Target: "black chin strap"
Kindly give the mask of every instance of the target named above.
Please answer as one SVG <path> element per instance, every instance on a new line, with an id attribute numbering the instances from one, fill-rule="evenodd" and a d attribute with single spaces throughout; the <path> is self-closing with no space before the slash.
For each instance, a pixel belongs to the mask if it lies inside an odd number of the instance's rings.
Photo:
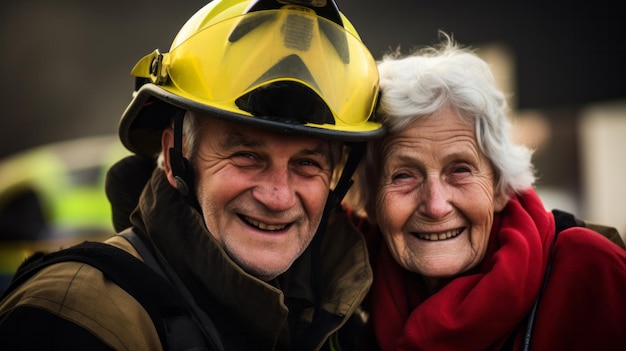
<path id="1" fill-rule="evenodd" d="M 366 142 L 355 142 L 346 144 L 350 149 L 349 155 L 339 180 L 334 190 L 331 191 L 327 201 L 325 210 L 326 214 L 332 212 L 341 202 L 352 185 L 353 183 L 352 177 L 366 149 Z"/>
<path id="2" fill-rule="evenodd" d="M 183 155 L 183 149 L 182 145 L 183 139 L 183 129 L 184 111 L 182 111 L 174 116 L 174 147 L 169 149 L 170 166 L 177 185 L 177 189 L 186 200 L 195 208 L 199 208 L 194 189 L 194 178 L 193 171 L 189 162 Z"/>
<path id="3" fill-rule="evenodd" d="M 312 284 L 315 300 L 314 322 L 320 318 L 323 289 L 322 262 L 321 247 L 330 215 L 339 205 L 353 183 L 352 177 L 366 149 L 366 142 L 356 142 L 347 144 L 350 149 L 349 155 L 335 189 L 330 191 L 319 226 L 311 244 L 312 254 Z"/>

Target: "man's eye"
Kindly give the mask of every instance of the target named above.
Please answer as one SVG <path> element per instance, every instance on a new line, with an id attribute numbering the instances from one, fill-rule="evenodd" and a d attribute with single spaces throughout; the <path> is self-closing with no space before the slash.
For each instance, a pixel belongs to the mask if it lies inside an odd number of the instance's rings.
<path id="1" fill-rule="evenodd" d="M 240 152 L 235 154 L 231 156 L 231 159 L 239 166 L 250 166 L 256 164 L 258 161 L 258 157 L 255 155 L 251 153 L 244 152 Z"/>
<path id="2" fill-rule="evenodd" d="M 241 152 L 233 155 L 234 158 L 254 159 L 256 158 L 252 153 L 242 152 Z"/>
<path id="3" fill-rule="evenodd" d="M 304 159 L 296 161 L 296 165 L 299 173 L 305 176 L 310 176 L 317 175 L 325 169 L 329 169 L 331 167 L 324 167 L 321 163 L 311 159 Z"/>
<path id="4" fill-rule="evenodd" d="M 299 163 L 302 166 L 310 166 L 319 167 L 319 165 L 318 163 L 311 160 L 300 160 Z"/>

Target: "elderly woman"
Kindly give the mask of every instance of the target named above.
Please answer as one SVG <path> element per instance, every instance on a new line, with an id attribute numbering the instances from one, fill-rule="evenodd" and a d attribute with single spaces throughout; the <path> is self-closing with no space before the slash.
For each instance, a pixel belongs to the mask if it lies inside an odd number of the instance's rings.
<path id="1" fill-rule="evenodd" d="M 529 149 L 511 142 L 504 95 L 496 88 L 489 66 L 475 54 L 447 38 L 440 46 L 424 49 L 409 56 L 389 55 L 379 63 L 382 95 L 378 114 L 389 128 L 389 135 L 369 147 L 359 187 L 360 203 L 347 203 L 355 213 L 363 208 L 369 221 L 358 224 L 370 237 L 375 277 L 370 298 L 370 311 L 377 347 L 384 350 L 523 350 L 530 345 L 533 350 L 624 350 L 626 346 L 626 252 L 602 235 L 581 227 L 568 228 L 556 236 L 555 217 L 547 211 L 533 188 L 534 174 Z"/>

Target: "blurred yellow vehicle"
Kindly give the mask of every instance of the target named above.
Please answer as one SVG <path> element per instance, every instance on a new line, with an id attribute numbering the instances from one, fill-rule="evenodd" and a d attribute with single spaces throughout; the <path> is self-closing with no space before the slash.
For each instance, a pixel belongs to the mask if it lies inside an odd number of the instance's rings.
<path id="1" fill-rule="evenodd" d="M 111 216 L 111 208 L 105 194 L 104 185 L 106 172 L 111 165 L 128 154 L 115 134 L 78 139 L 50 144 L 30 149 L 0 160 L 0 293 L 5 290 L 13 274 L 21 262 L 28 256 L 37 251 L 54 251 L 85 240 L 101 240 L 109 236 L 114 232 Z"/>

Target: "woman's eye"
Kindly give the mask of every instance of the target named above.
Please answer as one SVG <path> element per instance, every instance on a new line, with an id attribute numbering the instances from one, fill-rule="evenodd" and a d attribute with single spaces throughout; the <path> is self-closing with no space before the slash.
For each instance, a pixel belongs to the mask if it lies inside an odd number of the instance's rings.
<path id="1" fill-rule="evenodd" d="M 392 176 L 392 180 L 399 180 L 406 179 L 410 178 L 410 175 L 406 173 L 397 173 Z"/>
<path id="2" fill-rule="evenodd" d="M 458 166 L 453 169 L 453 173 L 469 173 L 471 171 L 470 167 L 466 166 Z"/>

